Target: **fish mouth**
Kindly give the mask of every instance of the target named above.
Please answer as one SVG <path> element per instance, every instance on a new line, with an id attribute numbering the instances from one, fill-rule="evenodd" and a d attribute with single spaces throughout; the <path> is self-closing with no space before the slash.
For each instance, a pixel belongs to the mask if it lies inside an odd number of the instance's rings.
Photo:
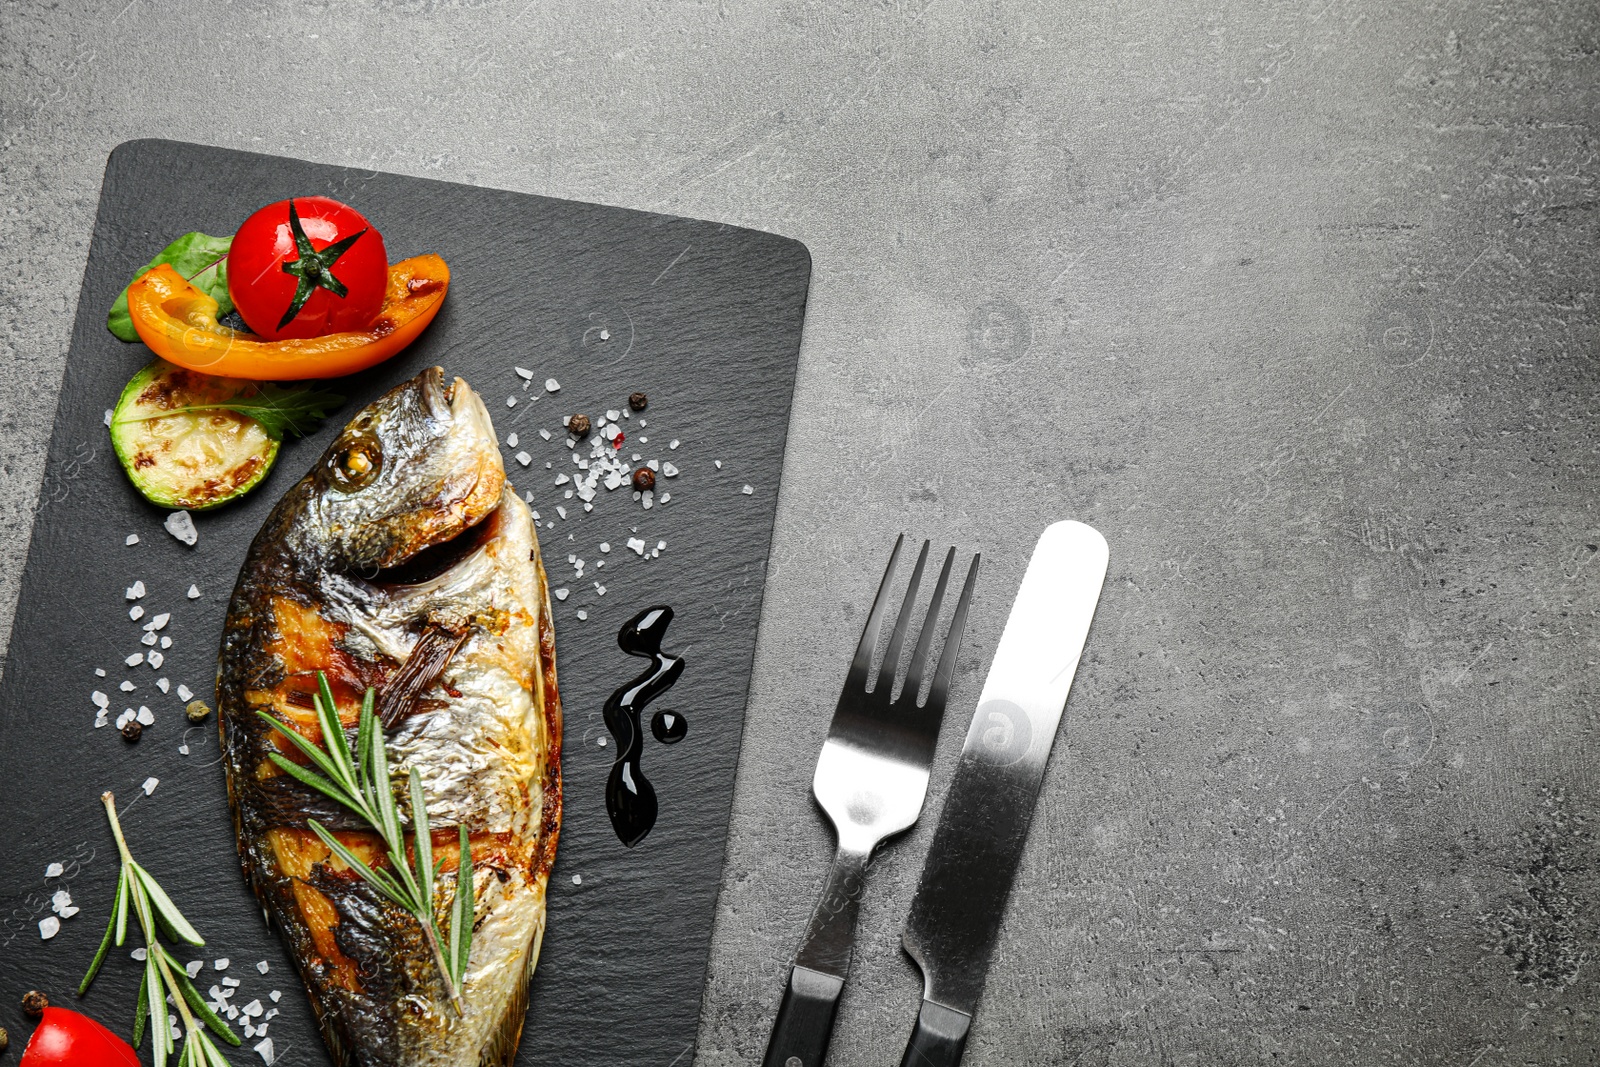
<path id="1" fill-rule="evenodd" d="M 504 502 L 489 510 L 474 523 L 446 540 L 424 547 L 400 563 L 378 570 L 367 579 L 374 585 L 384 587 L 416 586 L 439 579 L 460 565 L 499 534 Z"/>

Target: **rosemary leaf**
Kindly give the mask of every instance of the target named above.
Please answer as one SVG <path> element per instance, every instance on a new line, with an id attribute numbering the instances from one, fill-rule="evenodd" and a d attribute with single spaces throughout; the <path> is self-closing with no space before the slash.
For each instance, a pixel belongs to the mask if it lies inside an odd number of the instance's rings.
<path id="1" fill-rule="evenodd" d="M 391 877 L 375 870 L 359 858 L 346 846 L 331 834 L 322 824 L 315 820 L 308 820 L 309 825 L 318 836 L 341 860 L 358 873 L 362 878 L 375 886 L 400 907 L 411 910 L 411 902 L 407 900 Z"/>
<path id="2" fill-rule="evenodd" d="M 183 916 L 165 892 L 151 875 L 135 862 L 132 866 L 134 877 L 142 886 L 156 913 L 166 925 L 174 938 L 196 947 L 205 945 L 204 939 Z"/>
<path id="3" fill-rule="evenodd" d="M 364 816 L 367 811 L 362 807 L 352 804 L 350 798 L 337 786 L 326 778 L 297 764 L 278 753 L 269 753 L 269 757 L 281 770 L 339 803 L 344 805 Z"/>
<path id="4" fill-rule="evenodd" d="M 327 754 L 324 750 L 303 737 L 296 731 L 290 728 L 266 712 L 258 709 L 257 714 L 308 757 L 323 773 L 329 779 L 330 785 L 342 781 L 341 768 Z M 283 767 L 288 760 L 280 753 L 272 752 L 268 754 L 278 766 Z"/>
<path id="5" fill-rule="evenodd" d="M 112 911 L 102 940 L 88 970 L 80 983 L 77 993 L 80 997 L 85 994 L 101 966 L 118 929 L 120 913 L 125 899 L 127 873 L 125 869 L 119 871 L 119 879 Z"/>
<path id="6" fill-rule="evenodd" d="M 120 872 L 117 894 L 113 908 L 113 914 L 116 927 L 115 944 L 119 947 L 125 943 L 127 922 L 128 915 L 131 909 L 131 885 L 125 869 Z"/>
<path id="7" fill-rule="evenodd" d="M 163 1067 L 171 1041 L 170 1024 L 166 1010 L 164 985 L 156 962 L 156 955 L 152 952 L 147 954 L 145 972 L 146 1010 L 151 1033 L 153 1058 L 156 1067 Z"/>
<path id="8" fill-rule="evenodd" d="M 141 1044 L 148 1015 L 148 1007 L 147 992 L 149 976 L 148 969 L 142 975 L 141 982 L 137 996 L 134 1026 L 131 1044 L 136 1048 Z"/>
<path id="9" fill-rule="evenodd" d="M 452 960 L 455 970 L 453 977 L 458 987 L 462 984 L 468 961 L 475 914 L 475 886 L 468 831 L 463 823 L 459 828 L 459 855 L 454 910 L 451 925 L 450 939 Z"/>
<path id="10" fill-rule="evenodd" d="M 431 916 L 432 910 L 434 877 L 435 871 L 432 854 L 431 833 L 420 775 L 414 766 L 410 771 L 409 778 L 414 836 L 415 868 L 420 891 L 419 901 Z"/>

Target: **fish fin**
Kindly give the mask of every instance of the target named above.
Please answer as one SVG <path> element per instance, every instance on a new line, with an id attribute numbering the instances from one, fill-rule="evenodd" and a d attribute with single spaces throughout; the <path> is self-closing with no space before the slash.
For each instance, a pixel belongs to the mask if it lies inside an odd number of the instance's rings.
<path id="1" fill-rule="evenodd" d="M 523 980 L 517 984 L 509 999 L 501 1020 L 480 1054 L 479 1067 L 513 1067 L 528 1008 L 532 975 L 539 955 L 545 924 L 542 914 L 537 930 L 528 950 Z"/>
<path id="2" fill-rule="evenodd" d="M 392 729 L 411 713 L 422 694 L 436 682 L 467 636 L 466 628 L 458 631 L 433 623 L 423 633 L 402 665 L 389 680 L 379 695 L 377 713 L 385 729 Z"/>

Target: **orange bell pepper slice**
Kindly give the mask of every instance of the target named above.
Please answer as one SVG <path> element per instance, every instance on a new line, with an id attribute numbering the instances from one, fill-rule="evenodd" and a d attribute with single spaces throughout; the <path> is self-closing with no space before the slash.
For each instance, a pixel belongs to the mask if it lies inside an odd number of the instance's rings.
<path id="1" fill-rule="evenodd" d="M 337 333 L 309 338 L 266 341 L 249 332 L 233 330 L 217 322 L 218 303 L 167 265 L 155 266 L 128 287 L 128 308 L 135 330 L 153 352 L 172 363 L 203 374 L 263 381 L 280 381 L 342 377 L 376 365 L 400 352 L 423 332 L 441 307 L 449 286 L 449 269 L 442 258 L 428 253 L 392 264 L 382 308 L 369 330 Z"/>

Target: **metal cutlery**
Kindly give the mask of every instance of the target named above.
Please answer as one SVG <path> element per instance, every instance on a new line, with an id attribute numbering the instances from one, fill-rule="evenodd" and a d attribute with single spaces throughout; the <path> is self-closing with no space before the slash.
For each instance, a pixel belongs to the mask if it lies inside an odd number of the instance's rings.
<path id="1" fill-rule="evenodd" d="M 996 651 L 944 803 L 903 934 L 903 946 L 924 974 L 925 988 L 917 1023 L 903 1058 L 901 1067 L 956 1067 L 982 992 L 1001 918 L 1023 848 L 1043 775 L 1106 573 L 1109 552 L 1104 538 L 1090 526 L 1070 521 L 1052 524 L 1038 540 Z"/>
<path id="2" fill-rule="evenodd" d="M 973 555 L 925 701 L 918 703 L 955 554 L 953 546 L 945 556 L 898 698 L 892 695 L 929 549 L 928 541 L 922 544 L 874 686 L 868 690 L 871 662 L 888 604 L 890 587 L 904 543 L 903 534 L 896 542 L 847 675 L 813 778 L 813 795 L 836 829 L 838 846 L 828 879 L 796 956 L 765 1054 L 764 1067 L 820 1067 L 825 1057 L 839 998 L 849 968 L 860 893 L 873 852 L 883 840 L 912 826 L 924 803 L 931 765 L 979 565 L 978 556 Z"/>

